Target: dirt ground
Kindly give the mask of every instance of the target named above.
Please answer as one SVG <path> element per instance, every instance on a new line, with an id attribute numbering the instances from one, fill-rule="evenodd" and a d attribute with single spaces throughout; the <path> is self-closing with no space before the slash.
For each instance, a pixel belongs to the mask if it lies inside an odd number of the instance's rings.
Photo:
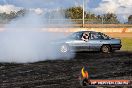
<path id="1" fill-rule="evenodd" d="M 116 33 L 113 32 L 113 33 L 106 32 L 108 33 L 104 33 L 111 37 L 118 38 L 132 38 L 132 32 L 126 33 L 127 32 L 123 33 L 114 32 Z M 71 34 L 67 32 L 68 33 L 63 33 L 66 35 Z"/>
<path id="2" fill-rule="evenodd" d="M 33 87 L 38 88 L 81 88 L 78 78 L 82 67 L 85 66 L 88 68 L 89 76 L 90 74 L 90 79 L 132 79 L 132 52 L 119 51 L 117 52 L 108 54 L 104 54 L 99 52 L 83 52 L 77 53 L 75 57 L 69 60 L 55 60 L 49 61 L 51 60 L 25 64 L 5 63 L 0 63 L 0 88 L 29 88 Z"/>
<path id="3" fill-rule="evenodd" d="M 125 38 L 123 37 L 132 38 L 132 32 L 128 33 L 105 33 L 112 37 Z"/>

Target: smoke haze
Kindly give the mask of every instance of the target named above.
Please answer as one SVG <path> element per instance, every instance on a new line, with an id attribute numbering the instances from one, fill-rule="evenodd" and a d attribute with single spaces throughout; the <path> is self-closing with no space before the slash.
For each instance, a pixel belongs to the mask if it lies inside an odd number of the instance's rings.
<path id="1" fill-rule="evenodd" d="M 61 38 L 65 36 L 64 35 L 63 33 L 61 34 L 56 33 L 42 32 L 40 31 L 44 26 L 46 31 L 47 24 L 48 25 L 54 23 L 54 22 L 58 24 L 58 25 L 61 23 L 58 21 L 49 21 L 48 22 L 49 18 L 47 18 L 47 13 L 51 12 L 53 10 L 45 10 L 44 13 L 41 9 L 37 8 L 38 9 L 31 9 L 27 11 L 29 12 L 25 14 L 25 16 L 17 18 L 13 20 L 3 28 L 6 30 L 2 32 L 0 32 L 0 62 L 7 62 L 24 63 L 40 61 L 49 60 L 54 60 L 62 58 L 63 59 L 68 59 L 74 57 L 74 55 L 63 56 L 58 52 L 54 49 L 58 48 L 52 44 L 53 41 Z M 51 19 L 64 19 L 63 22 L 64 23 L 71 23 L 67 21 L 64 15 L 63 12 L 58 9 L 56 9 L 55 11 L 54 9 L 54 14 L 52 14 Z M 60 26 L 63 26 L 62 23 Z"/>
<path id="2" fill-rule="evenodd" d="M 20 10 L 21 8 L 20 7 L 16 7 L 13 5 L 0 5 L 0 13 L 4 13 L 4 12 L 8 14 L 10 14 L 11 11 L 16 12 Z"/>

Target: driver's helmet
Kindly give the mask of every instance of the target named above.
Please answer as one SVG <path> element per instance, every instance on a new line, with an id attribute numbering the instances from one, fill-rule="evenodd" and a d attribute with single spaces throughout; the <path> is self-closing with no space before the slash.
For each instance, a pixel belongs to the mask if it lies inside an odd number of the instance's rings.
<path id="1" fill-rule="evenodd" d="M 84 33 L 83 36 L 84 39 L 88 39 L 88 35 L 89 37 L 88 33 Z"/>

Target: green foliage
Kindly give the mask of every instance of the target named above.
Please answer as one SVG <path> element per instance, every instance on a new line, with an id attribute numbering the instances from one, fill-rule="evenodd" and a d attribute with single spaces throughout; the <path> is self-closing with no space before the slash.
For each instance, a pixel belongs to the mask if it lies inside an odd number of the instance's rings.
<path id="1" fill-rule="evenodd" d="M 103 17 L 104 23 L 109 24 L 115 24 L 120 23 L 118 20 L 116 15 L 112 13 L 106 13 L 108 14 L 104 14 Z"/>
<path id="2" fill-rule="evenodd" d="M 128 23 L 131 24 L 132 24 L 132 16 L 131 14 L 128 18 Z"/>
<path id="3" fill-rule="evenodd" d="M 124 38 L 120 39 L 122 40 L 122 46 L 121 50 L 132 51 L 132 38 Z"/>
<path id="4" fill-rule="evenodd" d="M 66 9 L 65 13 L 66 17 L 66 18 L 75 19 L 82 19 L 83 13 L 83 9 L 80 7 L 73 7 Z"/>
<path id="5" fill-rule="evenodd" d="M 85 18 L 85 24 L 118 24 L 120 23 L 118 19 L 117 18 L 116 14 L 110 13 L 105 14 L 101 15 L 97 15 L 93 13 L 89 12 L 84 11 L 86 12 L 84 12 Z M 65 16 L 66 18 L 70 19 L 76 23 L 81 24 L 82 24 L 83 12 L 83 8 L 81 7 L 71 7 L 69 8 L 64 10 Z M 0 23 L 7 23 L 13 19 L 14 19 L 18 17 L 24 16 L 26 12 L 26 11 L 27 10 L 23 9 L 17 12 L 10 12 L 10 14 L 4 13 L 0 13 Z M 132 24 L 132 16 L 131 14 L 128 18 L 128 23 L 131 24 Z M 52 18 L 52 17 L 53 16 L 49 17 Z M 54 13 L 53 11 L 52 13 Z"/>
<path id="6" fill-rule="evenodd" d="M 100 23 L 107 24 L 111 24 L 115 23 L 113 24 L 117 23 L 115 24 L 120 23 L 118 20 L 116 15 L 112 13 L 108 13 L 103 15 L 104 16 L 98 15 L 93 14 L 95 13 L 89 13 L 85 11 L 84 15 L 85 13 L 85 23 Z M 67 9 L 66 10 L 65 12 L 66 18 L 73 19 L 79 19 L 80 20 L 81 19 L 82 21 L 83 11 L 82 7 L 72 7 Z"/>
<path id="7" fill-rule="evenodd" d="M 0 13 L 0 23 L 7 23 L 13 19 L 14 19 L 18 17 L 24 16 L 26 12 L 27 11 L 23 9 L 17 12 L 15 12 L 11 11 L 10 14 L 8 14 L 4 12 L 5 13 Z"/>

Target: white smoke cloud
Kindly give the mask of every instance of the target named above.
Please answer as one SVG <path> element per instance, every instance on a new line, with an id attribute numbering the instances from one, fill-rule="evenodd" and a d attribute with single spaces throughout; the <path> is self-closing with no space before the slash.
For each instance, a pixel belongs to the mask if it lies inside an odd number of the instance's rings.
<path id="1" fill-rule="evenodd" d="M 43 12 L 43 10 L 39 8 L 35 9 L 35 12 L 38 14 L 42 14 Z"/>
<path id="2" fill-rule="evenodd" d="M 24 8 L 25 7 L 17 7 L 13 5 L 9 4 L 5 4 L 7 5 L 0 5 L 0 13 L 4 13 L 4 12 L 8 14 L 10 14 L 10 12 L 13 12 L 11 11 L 16 12 L 17 12 Z M 30 9 L 26 9 L 34 12 L 37 14 L 42 14 L 44 11 L 44 9 L 38 8 L 28 8 Z"/>
<path id="3" fill-rule="evenodd" d="M 49 60 L 64 59 L 68 59 L 74 56 L 70 54 L 66 56 L 61 55 L 56 49 L 57 47 L 52 44 L 53 40 L 57 40 L 63 37 L 64 37 L 64 35 L 63 33 L 59 34 L 44 32 L 42 32 L 39 30 L 43 28 L 44 26 L 46 31 L 48 26 L 52 27 L 51 26 L 50 24 L 56 23 L 58 27 L 59 26 L 66 26 L 64 25 L 66 24 L 62 25 L 62 23 L 69 23 L 70 24 L 72 22 L 67 21 L 63 12 L 64 11 L 60 11 L 60 8 L 49 9 L 45 8 L 39 8 L 38 4 L 37 4 L 40 0 L 35 1 L 31 0 L 20 0 L 24 3 L 21 8 L 14 5 L 8 4 L 4 5 L 0 5 L 0 13 L 2 13 L 4 12 L 8 14 L 12 11 L 16 12 L 22 9 L 26 9 L 27 11 L 27 12 L 23 17 L 19 17 L 16 19 L 14 19 L 8 24 L 4 27 L 5 31 L 1 33 L 0 38 L 0 62 L 7 62 L 24 63 L 40 61 Z M 53 0 L 45 0 L 48 4 L 56 6 Z M 63 21 L 55 20 L 52 21 L 51 19 L 64 19 Z M 59 3 L 57 7 L 62 6 Z M 28 9 L 27 7 L 28 5 Z"/>
<path id="4" fill-rule="evenodd" d="M 44 9 L 39 8 L 33 9 L 33 8 L 29 10 L 32 11 L 36 13 L 37 14 L 43 14 L 44 10 Z"/>
<path id="5" fill-rule="evenodd" d="M 0 5 L 0 13 L 4 13 L 4 12 L 8 14 L 10 14 L 11 10 L 12 11 L 16 12 L 23 8 L 19 7 L 15 7 L 17 6 L 6 4 L 8 5 Z"/>
<path id="6" fill-rule="evenodd" d="M 5 26 L 5 31 L 1 33 L 0 38 L 0 62 L 8 62 L 23 63 L 34 62 L 38 61 L 51 60 L 55 60 L 59 58 L 64 59 L 68 59 L 74 56 L 75 55 L 70 55 L 70 54 L 66 56 L 61 55 L 56 49 L 57 47 L 52 44 L 53 40 L 57 40 L 65 36 L 63 35 L 65 34 L 58 34 L 46 32 L 41 32 L 40 29 L 42 29 L 44 26 L 46 31 L 47 30 L 46 26 L 49 25 L 50 25 L 50 23 L 54 23 L 54 22 L 59 25 L 59 20 L 57 21 L 52 21 L 48 24 L 48 19 L 46 13 L 47 15 L 46 9 L 44 14 L 38 14 L 38 12 L 41 12 L 39 8 L 37 14 L 33 12 L 36 10 L 30 10 L 29 8 L 29 12 L 24 15 L 24 17 L 22 17 L 15 19 Z M 57 9 L 52 13 L 51 12 L 52 18 L 50 19 L 66 19 L 62 12 Z M 65 22 L 70 23 L 65 20 L 62 21 Z M 62 25 L 61 23 L 61 26 L 63 26 L 66 24 Z M 49 13 L 49 10 L 48 11 Z"/>
<path id="7" fill-rule="evenodd" d="M 132 0 L 102 0 L 102 1 L 99 5 L 98 7 L 93 9 L 94 12 L 99 14 L 110 13 L 114 13 L 118 15 L 118 19 L 122 22 L 127 22 L 127 20 L 128 16 L 132 14 Z"/>

